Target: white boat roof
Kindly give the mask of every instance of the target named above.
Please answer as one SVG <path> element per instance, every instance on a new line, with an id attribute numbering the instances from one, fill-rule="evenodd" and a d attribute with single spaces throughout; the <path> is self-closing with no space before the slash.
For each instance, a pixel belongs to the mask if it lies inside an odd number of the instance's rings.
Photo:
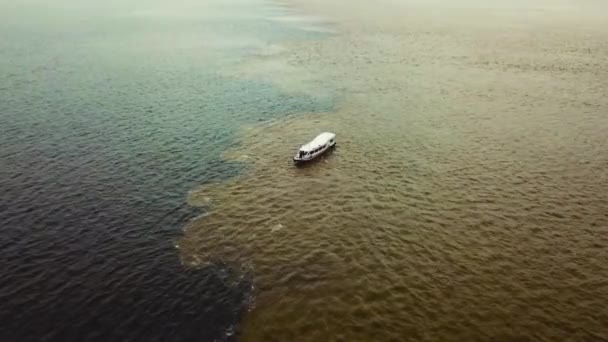
<path id="1" fill-rule="evenodd" d="M 329 140 L 334 139 L 336 135 L 333 133 L 329 132 L 325 132 L 320 134 L 316 137 L 310 142 L 304 145 L 300 148 L 300 151 L 303 151 L 308 152 L 313 150 L 316 148 L 329 142 Z"/>

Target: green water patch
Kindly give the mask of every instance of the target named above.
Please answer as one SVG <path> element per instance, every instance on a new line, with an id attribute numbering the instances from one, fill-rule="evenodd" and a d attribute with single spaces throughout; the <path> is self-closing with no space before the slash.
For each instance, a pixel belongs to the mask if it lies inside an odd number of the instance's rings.
<path id="1" fill-rule="evenodd" d="M 225 151 L 239 144 L 235 135 L 245 125 L 305 113 L 330 111 L 334 105 L 332 96 L 319 97 L 286 91 L 260 78 L 243 79 L 231 76 L 230 70 L 265 48 L 296 39 L 313 39 L 319 35 L 268 19 L 271 5 L 255 0 L 244 0 L 237 3 L 189 1 L 172 4 L 155 0 L 90 4 L 68 0 L 62 0 L 49 5 L 36 0 L 25 3 L 0 3 L 0 154 L 2 195 L 0 199 L 0 226 L 10 227 L 3 236 L 5 246 L 0 255 L 7 265 L 0 296 L 11 297 L 0 311 L 1 320 L 9 323 L 0 332 L 1 340 L 149 340 L 153 339 L 222 340 L 232 335 L 242 312 L 248 309 L 251 285 L 246 276 L 223 280 L 232 271 L 220 264 L 203 269 L 183 267 L 173 244 L 185 223 L 200 212 L 185 202 L 188 192 L 198 185 L 232 178 L 249 165 L 221 158 Z M 26 302 L 28 310 L 18 310 Z"/>

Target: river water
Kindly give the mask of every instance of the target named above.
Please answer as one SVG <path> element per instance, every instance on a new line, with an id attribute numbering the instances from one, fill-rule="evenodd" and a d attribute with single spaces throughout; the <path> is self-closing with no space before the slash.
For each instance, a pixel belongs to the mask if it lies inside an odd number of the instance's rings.
<path id="1" fill-rule="evenodd" d="M 94 4 L 63 0 L 53 6 L 34 0 L 16 4 L 1 2 L 0 83 L 1 154 L 0 255 L 4 263 L 0 289 L 0 341 L 170 340 L 181 341 L 241 340 L 246 341 L 422 341 L 503 340 L 507 341 L 606 340 L 608 319 L 608 96 L 608 28 L 602 15 L 605 5 L 597 1 L 518 1 L 503 4 L 461 0 L 449 4 L 411 0 L 382 2 L 301 0 L 271 3 L 260 0 L 162 2 L 153 0 Z M 317 162 L 298 169 L 289 160 L 298 146 L 324 129 L 337 132 L 338 148 Z"/>
<path id="2" fill-rule="evenodd" d="M 265 80 L 239 79 L 226 73 L 251 55 L 272 51 L 281 41 L 315 39 L 323 33 L 298 22 L 279 20 L 288 16 L 283 8 L 257 0 L 233 1 L 183 1 L 178 4 L 155 0 L 87 2 L 64 0 L 51 3 L 40 1 L 0 1 L 0 222 L 0 258 L 3 267 L 0 282 L 0 341 L 210 341 L 234 338 L 242 313 L 249 308 L 252 298 L 253 279 L 221 261 L 201 268 L 184 267 L 175 246 L 187 221 L 206 212 L 186 204 L 187 192 L 196 186 L 238 175 L 247 165 L 223 160 L 220 154 L 235 143 L 241 125 L 304 112 L 327 111 L 332 105 L 331 99 L 287 94 Z"/>
<path id="3" fill-rule="evenodd" d="M 450 3 L 415 1 L 382 1 L 378 6 L 365 1 L 292 0 L 284 5 L 300 13 L 326 18 L 322 25 L 332 33 L 318 39 L 285 43 L 282 51 L 249 59 L 235 72 L 240 78 L 267 79 L 293 94 L 333 94 L 336 104 L 329 112 L 313 113 L 241 128 L 240 143 L 224 154 L 225 160 L 247 162 L 249 169 L 234 179 L 198 187 L 190 193 L 190 204 L 209 209 L 209 214 L 190 223 L 179 243 L 183 261 L 192 266 L 223 260 L 239 266 L 255 283 L 255 305 L 243 318 L 242 341 L 591 341 L 608 339 L 608 173 L 608 25 L 603 16 L 605 5 L 599 2 L 541 1 L 503 3 L 462 0 Z M 288 158 L 299 145 L 323 129 L 337 132 L 338 146 L 332 154 L 306 168 L 290 167 Z"/>

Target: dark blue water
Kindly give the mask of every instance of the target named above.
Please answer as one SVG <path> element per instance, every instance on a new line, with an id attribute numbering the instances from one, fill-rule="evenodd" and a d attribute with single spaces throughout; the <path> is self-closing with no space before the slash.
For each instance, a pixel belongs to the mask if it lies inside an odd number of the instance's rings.
<path id="1" fill-rule="evenodd" d="M 2 38 L 0 48 L 0 258 L 3 270 L 0 282 L 0 341 L 209 341 L 237 338 L 239 320 L 254 298 L 252 276 L 222 262 L 197 269 L 182 266 L 174 244 L 186 222 L 199 213 L 184 202 L 188 191 L 198 185 L 232 177 L 248 166 L 222 160 L 221 153 L 238 142 L 235 135 L 243 124 L 268 120 L 292 114 L 328 110 L 330 101 L 284 93 L 263 81 L 230 77 L 230 68 L 252 56 L 265 45 L 296 39 L 309 39 L 312 34 L 293 27 L 280 26 L 266 18 L 275 9 L 256 0 L 229 5 L 218 3 L 168 5 L 146 0 L 127 5 L 116 3 L 94 5 L 65 1 L 54 5 L 32 2 L 25 4 L 0 4 Z"/>

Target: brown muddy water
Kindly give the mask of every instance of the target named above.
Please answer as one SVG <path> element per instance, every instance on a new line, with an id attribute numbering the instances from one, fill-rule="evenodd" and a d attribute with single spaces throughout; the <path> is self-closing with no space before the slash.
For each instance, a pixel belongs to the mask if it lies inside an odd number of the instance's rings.
<path id="1" fill-rule="evenodd" d="M 189 203 L 208 209 L 208 214 L 191 222 L 178 244 L 184 264 L 194 266 L 221 261 L 253 275 L 256 302 L 242 320 L 241 341 L 596 341 L 608 339 L 608 30 L 605 7 L 601 2 L 535 1 L 496 5 L 473 1 L 451 3 L 338 1 L 330 3 L 298 0 L 282 4 L 298 20 L 306 20 L 329 36 L 274 46 L 231 71 L 232 77 L 268 80 L 289 93 L 336 97 L 338 105 L 330 112 L 295 115 L 242 129 L 239 146 L 224 154 L 227 160 L 242 162 L 249 169 L 239 177 L 192 190 Z M 338 147 L 321 160 L 299 169 L 289 162 L 298 146 L 326 129 L 337 133 Z"/>

